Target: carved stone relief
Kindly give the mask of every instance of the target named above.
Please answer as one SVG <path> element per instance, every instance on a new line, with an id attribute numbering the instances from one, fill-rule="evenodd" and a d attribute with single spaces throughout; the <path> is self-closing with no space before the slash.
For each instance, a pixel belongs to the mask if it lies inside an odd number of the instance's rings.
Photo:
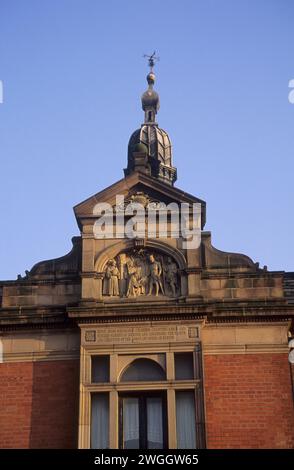
<path id="1" fill-rule="evenodd" d="M 119 287 L 120 273 L 115 260 L 114 259 L 110 259 L 107 264 L 104 279 L 103 290 L 103 294 L 105 295 L 114 296 L 118 296 L 119 294 Z"/>
<path id="2" fill-rule="evenodd" d="M 114 208 L 117 212 L 125 210 L 127 206 L 132 207 L 132 204 L 137 205 L 135 204 L 140 204 L 146 209 L 154 210 L 158 210 L 166 207 L 165 204 L 151 197 L 143 192 L 138 191 L 128 197 L 120 204 L 114 207 Z"/>
<path id="3" fill-rule="evenodd" d="M 175 297 L 180 296 L 180 278 L 179 269 L 176 262 L 170 257 L 160 253 L 150 251 L 146 249 L 135 249 L 131 251 L 121 253 L 114 259 L 110 259 L 106 264 L 104 272 L 103 285 L 103 296 L 135 298 L 142 296 L 156 296 L 161 295 Z"/>

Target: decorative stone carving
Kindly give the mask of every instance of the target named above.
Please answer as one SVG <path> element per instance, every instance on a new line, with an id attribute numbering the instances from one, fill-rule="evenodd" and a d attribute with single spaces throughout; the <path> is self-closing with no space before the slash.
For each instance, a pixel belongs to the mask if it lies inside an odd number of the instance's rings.
<path id="1" fill-rule="evenodd" d="M 118 296 L 120 294 L 119 291 L 119 285 L 120 273 L 117 267 L 116 260 L 112 259 L 108 261 L 105 273 L 104 283 L 103 287 L 104 287 L 103 291 L 104 295 L 114 296 Z"/>
<path id="2" fill-rule="evenodd" d="M 114 208 L 117 212 L 124 211 L 128 205 L 131 209 L 133 204 L 135 209 L 136 205 L 137 204 L 141 204 L 145 209 L 154 210 L 158 210 L 166 207 L 165 204 L 159 201 L 152 198 L 147 194 L 143 192 L 139 191 L 138 191 L 126 198 L 122 203 L 115 206 Z"/>
<path id="3" fill-rule="evenodd" d="M 127 289 L 126 296 L 129 297 L 133 296 L 134 297 L 145 294 L 146 286 L 146 282 L 147 278 L 144 276 L 142 266 L 138 261 L 133 259 L 134 258 L 129 258 L 125 266 L 126 266 Z"/>
<path id="4" fill-rule="evenodd" d="M 178 282 L 178 269 L 176 264 L 172 259 L 171 257 L 167 257 L 167 262 L 164 267 L 164 272 L 166 288 L 170 290 L 173 297 L 177 296 L 176 295 L 177 288 Z"/>
<path id="5" fill-rule="evenodd" d="M 30 275 L 30 271 L 29 270 L 25 270 L 25 276 L 21 276 L 21 274 L 18 274 L 17 276 L 17 280 L 25 280 L 29 279 Z"/>
<path id="6" fill-rule="evenodd" d="M 164 291 L 162 283 L 162 267 L 160 262 L 155 260 L 155 258 L 153 254 L 152 253 L 149 257 L 150 268 L 149 283 L 149 290 L 148 295 L 151 295 L 153 290 L 153 286 L 155 289 L 155 294 L 157 297 L 160 289 L 162 293 L 164 296 Z"/>
<path id="7" fill-rule="evenodd" d="M 94 330 L 87 330 L 85 333 L 85 342 L 95 342 L 96 340 L 96 331 Z"/>
<path id="8" fill-rule="evenodd" d="M 174 297 L 180 296 L 180 287 L 179 270 L 176 262 L 170 257 L 157 252 L 151 252 L 147 249 L 143 248 L 134 248 L 133 250 L 121 253 L 114 259 L 110 259 L 107 263 L 104 271 L 103 288 L 103 296 L 135 298 L 142 296 L 153 296 L 164 295 Z"/>

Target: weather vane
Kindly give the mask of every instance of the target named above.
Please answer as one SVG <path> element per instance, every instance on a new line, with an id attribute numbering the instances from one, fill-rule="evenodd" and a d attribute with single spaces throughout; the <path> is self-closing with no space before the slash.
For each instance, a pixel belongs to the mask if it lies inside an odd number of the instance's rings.
<path id="1" fill-rule="evenodd" d="M 156 52 L 154 51 L 152 55 L 151 55 L 144 54 L 143 58 L 144 57 L 148 58 L 149 68 L 150 66 L 150 72 L 153 72 L 153 68 L 155 64 L 155 61 L 159 61 L 161 59 L 157 56 L 155 56 Z"/>

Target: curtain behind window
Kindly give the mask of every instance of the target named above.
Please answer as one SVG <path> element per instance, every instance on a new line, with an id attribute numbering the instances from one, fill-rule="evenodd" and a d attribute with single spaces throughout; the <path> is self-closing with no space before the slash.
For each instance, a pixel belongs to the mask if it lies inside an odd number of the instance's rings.
<path id="1" fill-rule="evenodd" d="M 146 399 L 147 403 L 147 439 L 148 443 L 147 445 L 148 449 L 163 449 L 163 437 L 162 414 L 162 397 L 150 397 Z"/>
<path id="2" fill-rule="evenodd" d="M 123 424 L 124 446 L 125 449 L 139 449 L 139 399 L 135 397 L 129 397 L 123 399 Z"/>
<path id="3" fill-rule="evenodd" d="M 91 412 L 91 448 L 96 449 L 105 449 L 109 448 L 109 397 L 108 393 L 100 393 L 96 394 L 92 394 L 91 399 L 91 403 L 92 407 Z"/>
<path id="4" fill-rule="evenodd" d="M 195 416 L 195 400 L 193 391 L 181 391 L 176 393 L 176 417 L 177 439 L 177 449 L 194 449 L 196 446 Z"/>

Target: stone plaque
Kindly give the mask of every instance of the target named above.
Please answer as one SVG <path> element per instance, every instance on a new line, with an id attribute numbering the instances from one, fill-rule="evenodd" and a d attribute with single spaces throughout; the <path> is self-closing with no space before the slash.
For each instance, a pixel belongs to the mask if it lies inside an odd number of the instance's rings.
<path id="1" fill-rule="evenodd" d="M 96 340 L 96 331 L 94 330 L 88 330 L 86 331 L 85 332 L 85 342 L 95 342 Z"/>
<path id="2" fill-rule="evenodd" d="M 198 338 L 199 335 L 199 331 L 197 327 L 189 327 L 188 330 L 188 334 L 190 338 Z"/>
<path id="3" fill-rule="evenodd" d="M 98 345 L 109 344 L 125 344 L 160 343 L 179 342 L 192 341 L 199 337 L 198 327 L 192 327 L 184 325 L 155 326 L 151 326 L 102 326 L 90 331 L 85 331 L 85 342 L 94 342 Z M 95 332 L 95 340 L 93 334 Z"/>

